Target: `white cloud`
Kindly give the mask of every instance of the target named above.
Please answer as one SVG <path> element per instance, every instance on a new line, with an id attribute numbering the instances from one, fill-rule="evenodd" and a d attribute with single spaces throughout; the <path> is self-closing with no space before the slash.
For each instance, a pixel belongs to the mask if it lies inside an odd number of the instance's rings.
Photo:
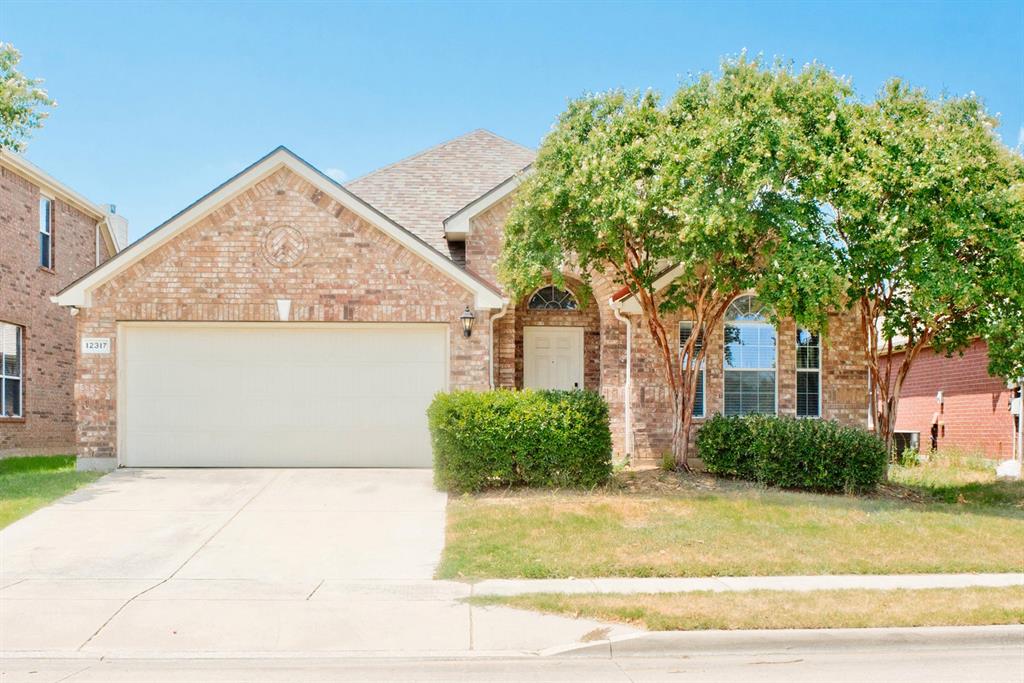
<path id="1" fill-rule="evenodd" d="M 343 182 L 348 179 L 348 175 L 343 169 L 337 168 L 328 168 L 324 171 L 326 175 L 334 180 L 339 183 Z"/>

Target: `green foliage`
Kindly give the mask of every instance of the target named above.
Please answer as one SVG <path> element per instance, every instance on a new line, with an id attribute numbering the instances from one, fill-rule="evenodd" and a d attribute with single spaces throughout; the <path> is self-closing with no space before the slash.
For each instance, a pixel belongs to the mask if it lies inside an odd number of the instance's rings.
<path id="1" fill-rule="evenodd" d="M 918 466 L 920 459 L 920 452 L 915 448 L 907 447 L 895 455 L 894 463 L 899 466 L 907 468 Z"/>
<path id="2" fill-rule="evenodd" d="M 711 473 L 751 480 L 756 478 L 752 455 L 752 440 L 751 419 L 737 416 L 724 416 L 717 414 L 705 421 L 697 433 L 696 442 L 698 454 L 702 459 L 705 467 Z"/>
<path id="3" fill-rule="evenodd" d="M 773 315 L 792 317 L 801 325 L 826 333 L 829 311 L 844 290 L 829 251 L 818 246 L 825 225 L 815 197 L 803 192 L 842 138 L 849 87 L 819 65 L 809 65 L 798 71 L 779 62 L 771 66 L 743 55 L 723 62 L 719 75 L 706 74 L 682 86 L 666 104 L 657 93 L 605 92 L 571 101 L 541 146 L 531 174 L 524 178 L 506 224 L 499 274 L 509 291 L 519 295 L 550 279 L 560 283 L 567 268 L 587 282 L 598 275 L 636 294 L 662 362 L 673 403 L 673 455 L 684 464 L 696 378 L 705 352 L 690 345 L 682 354 L 659 316 L 686 308 L 695 322 L 694 340 L 718 326 L 730 301 L 742 291 L 754 288 Z M 654 285 L 670 266 L 679 270 L 674 282 L 660 291 Z"/>
<path id="4" fill-rule="evenodd" d="M 23 151 L 26 140 L 34 129 L 41 127 L 48 114 L 43 108 L 57 105 L 40 86 L 41 80 L 26 77 L 17 70 L 21 57 L 20 52 L 8 43 L 0 43 L 0 148 L 17 152 Z"/>
<path id="5" fill-rule="evenodd" d="M 499 390 L 487 392 L 460 391 L 438 394 L 427 411 L 434 450 L 436 484 L 440 489 L 471 492 L 487 488 L 523 485 L 535 487 L 591 487 L 606 482 L 612 473 L 612 448 L 607 405 L 598 393 L 586 391 L 520 391 Z"/>
<path id="6" fill-rule="evenodd" d="M 632 289 L 652 291 L 666 264 L 680 264 L 684 271 L 661 297 L 662 311 L 697 307 L 713 290 L 729 296 L 744 289 L 762 287 L 761 298 L 778 312 L 821 330 L 827 322 L 822 303 L 834 301 L 840 287 L 827 253 L 815 247 L 823 222 L 815 199 L 800 192 L 801 184 L 831 155 L 846 119 L 841 113 L 850 88 L 819 65 L 808 65 L 798 72 L 780 63 L 768 68 L 761 60 L 742 57 L 724 62 L 719 77 L 708 74 L 682 86 L 666 105 L 657 93 L 631 94 L 613 91 L 572 100 L 540 147 L 533 173 L 524 180 L 507 224 L 500 272 L 504 283 L 514 292 L 525 292 L 551 276 L 557 279 L 564 264 L 571 264 L 584 278 L 599 272 Z M 785 277 L 799 271 L 801 278 Z"/>
<path id="7" fill-rule="evenodd" d="M 836 422 L 771 416 L 725 417 L 716 416 L 706 422 L 698 433 L 697 442 L 699 453 L 709 471 L 758 481 L 766 485 L 826 492 L 858 492 L 873 489 L 884 478 L 887 462 L 885 445 L 872 434 L 862 429 L 840 425 Z"/>
<path id="8" fill-rule="evenodd" d="M 29 456 L 23 457 L 0 458 L 0 529 L 82 486 L 98 479 L 103 473 L 75 471 L 75 456 Z"/>
<path id="9" fill-rule="evenodd" d="M 860 308 L 867 331 L 880 330 L 877 340 L 869 336 L 865 352 L 878 364 L 879 350 L 894 340 L 908 348 L 901 361 L 908 366 L 922 347 L 948 353 L 964 349 L 976 336 L 989 334 L 996 349 L 993 370 L 1006 374 L 1024 368 L 1024 351 L 1016 336 L 1000 322 L 1024 317 L 1024 159 L 1001 143 L 994 132 L 995 119 L 987 113 L 981 101 L 973 96 L 929 99 L 924 92 L 893 79 L 872 103 L 851 107 L 847 137 L 820 183 L 804 190 L 819 196 L 834 220 L 827 221 L 826 244 L 832 244 L 840 275 L 847 281 L 847 300 Z M 896 379 L 897 371 L 884 358 L 873 384 L 883 403 L 882 428 L 893 429 L 884 404 L 896 405 L 900 386 L 897 380 L 889 397 L 887 371 Z"/>
<path id="10" fill-rule="evenodd" d="M 667 451 L 662 454 L 660 462 L 660 467 L 663 472 L 675 472 L 678 468 L 678 464 L 676 461 L 675 457 L 671 451 Z"/>
<path id="11" fill-rule="evenodd" d="M 1017 296 L 1008 298 L 1004 304 L 991 307 L 990 324 L 983 335 L 987 343 L 989 363 L 988 369 L 990 374 L 1012 380 L 1024 378 L 1024 320 L 1024 284 L 1021 284 Z"/>

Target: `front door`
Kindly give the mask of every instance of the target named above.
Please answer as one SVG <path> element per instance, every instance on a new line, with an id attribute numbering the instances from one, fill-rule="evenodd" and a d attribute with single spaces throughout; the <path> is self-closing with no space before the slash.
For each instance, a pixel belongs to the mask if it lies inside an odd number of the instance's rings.
<path id="1" fill-rule="evenodd" d="M 583 388 L 583 327 L 524 327 L 524 388 L 545 389 L 562 389 L 567 390 Z"/>

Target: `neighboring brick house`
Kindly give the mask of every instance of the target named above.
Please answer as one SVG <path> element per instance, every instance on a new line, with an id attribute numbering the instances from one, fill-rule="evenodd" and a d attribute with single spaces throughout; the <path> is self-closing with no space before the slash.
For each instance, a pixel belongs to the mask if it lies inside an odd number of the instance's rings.
<path id="1" fill-rule="evenodd" d="M 577 274 L 567 273 L 568 288 L 542 287 L 512 302 L 497 281 L 496 268 L 506 217 L 521 176 L 535 152 L 486 131 L 475 131 L 341 186 L 284 148 L 275 150 L 61 293 L 58 303 L 78 308 L 78 334 L 110 351 L 78 356 L 78 451 L 83 463 L 111 465 L 327 465 L 428 466 L 432 456 L 423 412 L 436 390 L 579 386 L 598 391 L 609 401 L 616 454 L 634 459 L 656 457 L 669 447 L 668 393 L 644 326 L 628 300 L 613 301 L 616 284 L 597 276 L 585 301 Z M 758 319 L 756 300 L 740 298 L 729 326 L 738 367 L 723 368 L 722 330 L 710 335 L 704 412 L 753 411 L 816 415 L 862 426 L 867 420 L 867 374 L 859 353 L 860 329 L 853 318 L 836 318 L 826 344 L 785 324 L 778 332 Z M 683 329 L 681 314 L 672 319 L 673 328 Z"/>
<path id="2" fill-rule="evenodd" d="M 918 433 L 920 451 L 956 452 L 1002 459 L 1013 457 L 1016 439 L 1016 419 L 1011 411 L 1012 401 L 1017 391 L 1003 379 L 987 374 L 988 356 L 986 343 L 980 339 L 973 342 L 962 354 L 947 355 L 930 351 L 921 352 L 914 361 L 903 386 L 897 412 L 896 431 Z M 902 352 L 896 352 L 893 359 L 897 367 L 902 360 Z"/>
<path id="3" fill-rule="evenodd" d="M 74 452 L 75 436 L 74 388 L 75 380 L 75 324 L 68 312 L 52 302 L 50 298 L 70 283 L 108 259 L 127 238 L 127 222 L 59 182 L 18 155 L 0 149 L 0 357 L 0 455 Z"/>

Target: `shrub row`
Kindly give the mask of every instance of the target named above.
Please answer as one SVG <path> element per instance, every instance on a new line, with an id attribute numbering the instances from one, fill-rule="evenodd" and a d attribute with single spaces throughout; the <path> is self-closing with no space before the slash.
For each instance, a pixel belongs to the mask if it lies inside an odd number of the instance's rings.
<path id="1" fill-rule="evenodd" d="M 875 435 L 863 429 L 844 426 L 832 421 L 770 416 L 727 417 L 716 415 L 708 420 L 698 431 L 696 442 L 699 455 L 709 472 L 751 480 L 774 486 L 829 492 L 858 492 L 873 489 L 884 477 L 887 461 L 884 445 Z"/>
<path id="2" fill-rule="evenodd" d="M 612 448 L 607 404 L 600 395 L 589 391 L 520 391 L 498 390 L 486 392 L 459 391 L 437 395 L 428 410 L 428 420 L 433 443 L 435 482 L 439 488 L 454 491 L 478 491 L 485 488 L 521 485 L 537 487 L 590 487 L 606 482 L 612 471 Z"/>

